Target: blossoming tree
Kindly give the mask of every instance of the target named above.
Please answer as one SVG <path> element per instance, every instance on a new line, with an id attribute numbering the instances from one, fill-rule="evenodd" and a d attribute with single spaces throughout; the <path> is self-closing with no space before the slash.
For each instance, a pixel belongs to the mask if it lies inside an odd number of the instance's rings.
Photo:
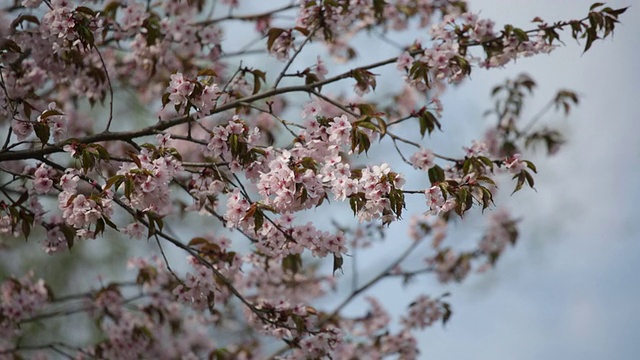
<path id="1" fill-rule="evenodd" d="M 130 258 L 128 277 L 104 279 L 90 288 L 52 288 L 39 278 L 46 264 L 37 263 L 24 275 L 5 265 L 0 272 L 0 358 L 47 357 L 130 359 L 144 358 L 193 359 L 291 358 L 374 359 L 392 356 L 409 359 L 419 356 L 414 332 L 447 321 L 453 312 L 444 294 L 424 294 L 412 300 L 398 324 L 392 326 L 387 310 L 372 296 L 360 317 L 346 314 L 344 308 L 384 278 L 399 281 L 430 275 L 442 282 L 461 282 L 471 271 L 488 270 L 517 238 L 516 221 L 493 202 L 497 191 L 515 192 L 534 183 L 535 164 L 525 159 L 527 149 L 541 142 L 551 154 L 563 143 L 561 133 L 522 118 L 522 106 L 536 82 L 524 75 L 495 87 L 494 126 L 458 153 L 444 154 L 430 147 L 430 137 L 444 136 L 441 97 L 448 86 L 465 83 L 471 72 L 507 66 L 517 58 L 549 53 L 561 44 L 560 35 L 582 40 L 587 51 L 595 41 L 611 35 L 623 11 L 595 3 L 581 19 L 549 23 L 537 17 L 528 27 L 502 26 L 469 11 L 464 0 L 306 0 L 287 2 L 177 0 L 135 1 L 16 0 L 0 8 L 0 130 L 0 231 L 4 253 L 26 256 L 37 248 L 53 257 L 78 251 L 88 238 L 107 243 L 108 238 L 147 239 L 148 252 L 157 256 Z M 369 245 L 409 214 L 412 243 L 366 283 L 355 282 L 347 297 L 330 309 L 321 300 L 340 285 L 339 276 L 355 251 Z M 446 235 L 451 221 L 485 209 L 490 222 L 485 233 L 471 250 L 457 250 Z M 376 34 L 369 42 L 406 29 L 417 35 L 392 53 L 362 62 L 351 38 Z M 342 220 L 330 229 L 303 220 L 309 211 L 326 211 L 349 212 L 352 223 Z M 74 334 L 50 333 L 45 337 L 29 335 L 78 313 L 93 321 L 79 321 Z M 579 100 L 572 91 L 562 90 L 546 108 L 568 111 Z M 187 239 L 170 230 L 195 217 L 210 220 Z M 382 67 L 396 67 L 397 88 L 377 88 Z M 375 160 L 374 149 L 385 146 L 395 152 L 396 165 Z M 424 257 L 423 267 L 409 269 L 403 266 L 409 253 Z M 421 188 L 405 189 L 405 180 L 423 173 L 426 177 Z M 259 64 L 280 61 L 274 65 L 247 66 L 242 61 L 249 56 L 268 58 Z M 405 198 L 424 196 L 423 207 L 408 210 Z M 252 24 L 253 34 L 233 33 L 233 23 Z M 314 63 L 304 63 L 302 55 L 311 48 L 322 53 Z M 345 72 L 330 69 L 339 61 L 352 66 Z M 169 260 L 176 252 L 187 261 L 181 264 Z"/>

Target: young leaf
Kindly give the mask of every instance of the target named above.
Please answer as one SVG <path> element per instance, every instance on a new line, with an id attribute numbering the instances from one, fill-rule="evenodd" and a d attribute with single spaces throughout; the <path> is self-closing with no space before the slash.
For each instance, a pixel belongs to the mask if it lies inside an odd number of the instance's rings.
<path id="1" fill-rule="evenodd" d="M 442 323 L 444 327 L 449 320 L 450 320 L 452 313 L 450 306 L 448 303 L 443 303 L 443 312 Z"/>
<path id="2" fill-rule="evenodd" d="M 334 261 L 333 262 L 333 273 L 335 277 L 335 271 L 339 269 L 342 271 L 342 267 L 344 260 L 342 256 L 342 255 L 334 253 L 333 256 Z"/>
<path id="3" fill-rule="evenodd" d="M 267 44 L 267 48 L 270 52 L 275 40 L 286 30 L 279 28 L 272 28 L 268 31 L 267 35 L 268 39 Z"/>
<path id="4" fill-rule="evenodd" d="M 435 165 L 435 166 L 429 169 L 428 171 L 429 179 L 432 185 L 434 185 L 445 180 L 445 175 L 444 171 L 439 165 Z"/>
<path id="5" fill-rule="evenodd" d="M 71 250 L 74 244 L 76 233 L 77 230 L 73 227 L 69 225 L 65 224 L 61 225 L 60 224 L 60 229 L 64 235 L 67 243 L 68 249 Z"/>
<path id="6" fill-rule="evenodd" d="M 46 145 L 50 137 L 50 129 L 47 123 L 45 122 L 36 122 L 34 125 L 34 130 L 43 147 Z"/>
<path id="7" fill-rule="evenodd" d="M 256 210 L 254 214 L 253 213 L 254 221 L 254 229 L 256 233 L 263 226 L 264 222 L 264 215 L 261 210 Z"/>

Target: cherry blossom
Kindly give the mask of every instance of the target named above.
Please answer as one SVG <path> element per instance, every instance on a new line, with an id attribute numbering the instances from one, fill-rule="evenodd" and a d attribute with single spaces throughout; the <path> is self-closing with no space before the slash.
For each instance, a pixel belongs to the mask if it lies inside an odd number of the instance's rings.
<path id="1" fill-rule="evenodd" d="M 30 272 L 21 278 L 10 278 L 4 281 L 0 285 L 0 314 L 2 319 L 0 322 L 0 332 L 3 338 L 0 342 L 1 347 L 3 342 L 15 337 L 20 334 L 19 322 L 32 316 L 42 309 L 49 301 L 51 295 L 45 285 L 44 281 L 41 279 L 33 281 L 34 273 Z"/>
<path id="2" fill-rule="evenodd" d="M 526 166 L 524 162 L 520 159 L 520 154 L 514 154 L 514 155 L 505 160 L 505 165 L 506 169 L 508 169 L 510 173 L 515 174 L 520 173 Z"/>
<path id="3" fill-rule="evenodd" d="M 432 151 L 428 149 L 420 148 L 419 151 L 413 154 L 410 160 L 414 167 L 420 169 L 425 170 L 425 171 L 434 166 L 435 156 Z"/>
<path id="4" fill-rule="evenodd" d="M 528 160 L 530 145 L 542 141 L 552 153 L 563 140 L 558 131 L 523 119 L 524 94 L 532 93 L 536 83 L 526 75 L 497 86 L 489 115 L 495 119 L 483 139 L 447 154 L 432 139 L 450 126 L 441 99 L 452 85 L 463 85 L 475 69 L 505 67 L 518 59 L 552 52 L 568 36 L 585 41 L 585 48 L 611 35 L 624 10 L 594 5 L 584 19 L 547 23 L 540 19 L 526 29 L 500 24 L 469 11 L 466 2 L 404 0 L 303 1 L 254 9 L 238 0 L 216 2 L 175 0 L 100 2 L 22 0 L 0 10 L 0 128 L 4 130 L 0 152 L 0 252 L 8 258 L 7 273 L 24 271 L 16 265 L 35 267 L 23 276 L 8 277 L 0 283 L 0 358 L 43 358 L 47 356 L 118 359 L 299 358 L 419 358 L 418 331 L 448 320 L 452 313 L 445 295 L 424 294 L 414 298 L 399 317 L 369 290 L 380 281 L 401 279 L 408 286 L 430 275 L 442 283 L 463 282 L 467 277 L 490 269 L 518 237 L 517 220 L 496 204 L 506 184 L 496 180 L 510 172 L 516 191 L 533 186 L 536 166 Z M 405 217 L 409 220 L 410 248 L 387 254 L 374 275 L 360 276 L 359 250 L 396 240 Z M 397 31 L 424 36 L 396 46 L 393 54 L 363 57 L 357 41 L 391 40 Z M 467 249 L 458 245 L 452 227 L 467 226 L 467 214 L 486 215 L 488 226 Z M 86 265 L 100 267 L 96 252 L 114 264 L 133 254 L 147 255 L 129 258 L 127 274 L 115 270 L 90 280 Z M 552 103 L 566 112 L 578 102 L 577 94 L 563 89 Z M 76 333 L 91 333 L 81 345 L 74 333 L 51 332 L 57 321 L 70 321 Z M 69 253 L 64 281 L 43 281 L 57 275 L 57 257 Z M 413 270 L 405 260 L 415 254 L 426 260 Z M 34 337 L 32 323 L 51 337 Z M 408 198 L 425 196 L 421 207 Z M 33 252 L 47 254 L 46 266 Z M 91 250 L 85 239 L 96 239 Z"/>

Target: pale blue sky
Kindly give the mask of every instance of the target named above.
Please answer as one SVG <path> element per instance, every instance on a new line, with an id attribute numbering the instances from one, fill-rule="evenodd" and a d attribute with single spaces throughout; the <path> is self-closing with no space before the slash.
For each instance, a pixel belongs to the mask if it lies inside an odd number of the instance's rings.
<path id="1" fill-rule="evenodd" d="M 582 95 L 582 103 L 566 120 L 559 116 L 550 118 L 563 129 L 568 139 L 568 145 L 554 158 L 534 157 L 540 173 L 536 178 L 536 192 L 528 190 L 498 199 L 522 218 L 520 242 L 501 258 L 496 269 L 483 275 L 474 275 L 461 285 L 440 286 L 432 280 L 418 282 L 406 291 L 390 281 L 375 287 L 372 292 L 398 316 L 420 291 L 435 295 L 450 291 L 454 314 L 446 328 L 436 326 L 420 335 L 421 358 L 428 359 L 635 359 L 640 353 L 640 306 L 640 289 L 637 278 L 640 273 L 640 219 L 636 212 L 640 194 L 636 184 L 640 175 L 640 128 L 637 118 L 640 113 L 640 41 L 640 9 L 636 6 L 626 11 L 613 39 L 597 42 L 589 52 L 582 56 L 582 47 L 565 35 L 566 46 L 546 55 L 520 60 L 503 70 L 486 71 L 474 69 L 471 80 L 458 88 L 449 90 L 443 99 L 445 107 L 445 133 L 433 137 L 433 146 L 455 156 L 460 147 L 481 136 L 485 125 L 481 114 L 490 106 L 488 92 L 496 84 L 521 72 L 527 72 L 539 83 L 539 89 L 529 108 L 533 114 L 560 88 L 575 89 Z M 550 21 L 578 18 L 586 14 L 591 1 L 513 0 L 470 0 L 471 9 L 495 20 L 498 27 L 508 22 L 527 29 L 535 15 Z M 362 281 L 375 274 L 389 252 L 402 250 L 407 244 L 405 225 L 400 224 L 390 227 L 390 235 L 382 248 L 359 258 Z M 389 45 L 364 43 L 358 62 L 362 64 L 397 55 Z M 462 240 L 480 235 L 481 219 L 472 219 L 463 230 L 452 233 Z M 398 76 L 394 68 L 390 66 L 376 73 L 396 75 L 380 78 L 381 87 Z M 311 51 L 296 61 L 300 68 L 314 63 L 316 54 Z M 410 199 L 409 209 L 419 209 L 425 205 L 422 197 Z M 311 215 L 320 224 L 331 219 L 319 212 Z M 628 6 L 635 1 L 610 1 L 612 7 Z M 346 310 L 362 313 L 361 301 Z M 341 67 L 330 63 L 331 74 L 340 73 Z M 184 255 L 178 252 L 176 263 L 183 261 Z M 409 259 L 417 263 L 424 255 Z M 351 266 L 347 263 L 344 270 L 348 274 Z M 396 166 L 398 158 L 390 156 Z M 371 157 L 384 154 L 372 152 Z"/>
<path id="2" fill-rule="evenodd" d="M 470 80 L 461 87 L 449 90 L 444 98 L 444 134 L 434 134 L 429 144 L 438 150 L 453 155 L 472 140 L 480 138 L 486 125 L 481 114 L 490 106 L 488 94 L 493 86 L 522 72 L 529 74 L 540 84 L 535 97 L 528 104 L 528 114 L 533 116 L 561 87 L 576 90 L 583 100 L 568 119 L 558 115 L 546 118 L 563 130 L 569 142 L 556 157 L 532 156 L 540 170 L 536 180 L 537 192 L 526 190 L 499 199 L 499 204 L 507 206 L 523 218 L 519 243 L 501 258 L 496 269 L 483 275 L 474 275 L 462 284 L 442 286 L 430 279 L 422 280 L 407 290 L 388 280 L 371 291 L 398 317 L 418 293 L 437 295 L 450 290 L 454 315 L 444 330 L 440 325 L 420 335 L 421 358 L 430 359 L 636 359 L 640 351 L 640 309 L 637 305 L 640 295 L 637 277 L 640 271 L 640 217 L 636 213 L 640 192 L 636 186 L 640 171 L 640 140 L 637 116 L 640 112 L 640 48 L 640 10 L 633 6 L 622 17 L 614 38 L 596 42 L 587 54 L 566 32 L 562 37 L 567 45 L 549 54 L 521 60 L 501 70 L 474 70 Z M 498 29 L 507 22 L 526 29 L 532 28 L 530 21 L 537 15 L 550 22 L 580 18 L 587 14 L 591 1 L 470 0 L 470 9 L 496 21 Z M 390 253 L 397 253 L 407 245 L 405 223 L 391 226 L 386 242 L 376 250 L 359 256 L 361 282 L 375 275 L 388 262 Z M 358 66 L 395 55 L 393 46 L 364 39 L 356 43 L 359 51 Z M 483 223 L 478 216 L 451 234 L 463 241 L 480 236 Z M 390 66 L 376 70 L 380 90 L 396 84 L 397 70 Z M 295 60 L 299 67 L 312 65 L 317 54 L 310 50 Z M 397 156 L 386 150 L 369 154 L 399 166 Z M 420 197 L 409 199 L 409 209 L 420 213 L 425 201 Z M 346 309 L 354 314 L 367 312 L 361 300 Z M 319 212 L 311 216 L 319 225 L 330 219 Z M 611 1 L 610 7 L 629 6 L 633 1 Z M 345 70 L 336 64 L 328 64 L 332 74 Z M 408 260 L 418 264 L 423 254 Z M 346 264 L 345 273 L 349 276 L 350 264 Z"/>
<path id="3" fill-rule="evenodd" d="M 502 71 L 476 71 L 471 82 L 457 90 L 449 92 L 445 102 L 452 118 L 467 117 L 459 127 L 459 131 L 469 130 L 464 136 L 473 137 L 478 130 L 479 113 L 487 107 L 487 93 L 493 84 L 523 71 L 534 77 L 540 86 L 534 102 L 541 106 L 560 87 L 578 90 L 584 100 L 567 121 L 557 117 L 568 138 L 568 144 L 557 156 L 549 160 L 538 159 L 537 192 L 523 191 L 508 200 L 507 205 L 523 216 L 520 242 L 503 257 L 495 270 L 485 275 L 472 277 L 463 285 L 443 287 L 431 284 L 427 290 L 438 291 L 451 290 L 454 315 L 446 329 L 437 328 L 427 331 L 422 338 L 421 348 L 425 359 L 636 359 L 640 353 L 640 306 L 640 290 L 638 278 L 640 269 L 640 220 L 637 211 L 640 194 L 637 185 L 640 174 L 640 127 L 637 120 L 640 112 L 640 48 L 640 10 L 636 5 L 627 11 L 613 39 L 596 43 L 588 53 L 581 55 L 582 47 L 570 39 L 566 40 L 567 47 L 556 50 L 551 55 L 522 60 Z M 535 15 L 550 21 L 583 17 L 590 1 L 496 1 L 470 1 L 471 9 L 495 20 L 499 26 L 508 22 L 525 27 Z M 613 7 L 629 6 L 633 1 L 613 1 L 608 4 Z"/>

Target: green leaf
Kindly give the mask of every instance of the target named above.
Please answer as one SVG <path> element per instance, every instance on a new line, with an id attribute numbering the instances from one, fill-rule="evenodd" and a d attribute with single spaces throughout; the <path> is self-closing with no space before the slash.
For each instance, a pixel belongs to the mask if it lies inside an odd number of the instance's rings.
<path id="1" fill-rule="evenodd" d="M 22 193 L 18 200 L 13 204 L 14 207 L 19 206 L 25 202 L 29 197 L 29 195 L 27 191 L 23 192 L 25 193 Z"/>
<path id="2" fill-rule="evenodd" d="M 117 190 L 117 189 L 124 179 L 126 177 L 123 175 L 114 175 L 114 176 L 108 179 L 104 187 L 103 186 L 103 190 L 107 190 L 111 188 L 114 184 L 115 186 L 114 191 Z"/>
<path id="3" fill-rule="evenodd" d="M 285 30 L 280 28 L 270 28 L 267 34 L 268 39 L 267 44 L 267 48 L 270 52 L 275 41 Z"/>
<path id="4" fill-rule="evenodd" d="M 41 119 L 46 119 L 52 116 L 55 116 L 64 115 L 63 113 L 56 109 L 49 109 L 42 112 L 42 114 L 40 116 Z"/>
<path id="5" fill-rule="evenodd" d="M 97 220 L 94 232 L 96 236 L 101 235 L 104 231 L 105 227 L 105 223 L 103 219 L 101 218 Z"/>
<path id="6" fill-rule="evenodd" d="M 102 146 L 98 144 L 93 144 L 92 146 L 97 150 L 99 155 L 102 160 L 106 160 L 106 161 L 110 160 L 110 155 L 108 151 Z"/>
<path id="7" fill-rule="evenodd" d="M 425 111 L 419 116 L 420 127 L 420 131 L 422 138 L 424 135 L 427 131 L 430 135 L 434 131 L 436 126 L 441 131 L 441 125 L 435 115 L 429 111 Z"/>
<path id="8" fill-rule="evenodd" d="M 217 77 L 217 74 L 215 70 L 209 68 L 205 68 L 200 70 L 199 70 L 197 74 L 197 77 L 206 76 Z"/>
<path id="9" fill-rule="evenodd" d="M 6 38 L 4 38 L 2 43 L 0 43 L 0 50 L 9 52 L 18 53 L 22 53 L 22 50 L 18 44 L 14 41 Z M 25 111 L 25 114 L 28 119 L 30 116 L 30 110 L 29 108 L 29 112 Z"/>
<path id="10" fill-rule="evenodd" d="M 309 73 L 305 74 L 305 85 L 308 85 L 313 84 L 319 81 L 319 77 L 314 73 L 308 72 Z"/>
<path id="11" fill-rule="evenodd" d="M 335 271 L 339 269 L 342 270 L 342 266 L 344 262 L 342 255 L 333 253 L 333 273 L 335 277 Z"/>
<path id="12" fill-rule="evenodd" d="M 21 25 L 22 22 L 29 22 L 33 23 L 37 25 L 41 25 L 37 17 L 33 15 L 26 15 L 22 14 L 24 15 L 20 15 L 11 23 L 11 27 L 15 29 L 16 28 Z"/>
<path id="13" fill-rule="evenodd" d="M 116 224 L 111 221 L 109 217 L 105 216 L 102 217 L 102 218 L 106 224 L 107 225 L 117 231 L 119 231 L 119 230 Z"/>
<path id="14" fill-rule="evenodd" d="M 254 77 L 254 82 L 253 95 L 257 94 L 260 90 L 261 88 L 261 84 L 266 81 L 266 73 L 260 70 L 253 70 L 252 73 Z"/>
<path id="15" fill-rule="evenodd" d="M 387 125 L 385 121 L 381 118 L 379 117 L 375 117 L 376 121 L 377 119 L 378 127 L 379 127 L 380 139 L 381 139 L 386 135 L 387 129 Z"/>
<path id="16" fill-rule="evenodd" d="M 595 26 L 591 26 L 593 27 L 588 28 L 586 32 L 586 36 L 587 38 L 585 46 L 583 53 L 586 53 L 590 48 L 592 44 L 595 40 L 599 39 Z"/>
<path id="17" fill-rule="evenodd" d="M 253 213 L 254 221 L 254 229 L 256 233 L 263 226 L 264 222 L 264 215 L 261 210 L 256 210 L 254 214 Z"/>
<path id="18" fill-rule="evenodd" d="M 443 303 L 443 312 L 442 323 L 444 327 L 449 320 L 450 320 L 452 313 L 450 306 L 448 303 Z"/>
<path id="19" fill-rule="evenodd" d="M 516 192 L 522 189 L 523 186 L 525 181 L 525 177 L 523 173 L 522 171 L 520 174 L 513 175 L 515 176 L 513 177 L 518 179 L 517 182 L 516 186 L 513 192 L 512 191 L 512 195 Z"/>
<path id="20" fill-rule="evenodd" d="M 350 206 L 355 216 L 357 213 L 358 207 L 357 198 L 354 196 L 353 196 L 349 198 L 349 200 Z"/>
<path id="21" fill-rule="evenodd" d="M 526 32 L 523 30 L 519 28 L 515 28 L 513 31 L 515 35 L 519 42 L 524 42 L 529 40 L 529 38 Z"/>
<path id="22" fill-rule="evenodd" d="M 300 184 L 296 185 L 296 189 L 299 185 L 300 187 L 299 191 L 295 191 L 300 193 L 300 194 L 297 198 L 299 199 L 300 203 L 304 203 L 308 198 L 308 193 L 306 189 L 302 184 Z"/>
<path id="23" fill-rule="evenodd" d="M 526 163 L 527 167 L 531 169 L 534 173 L 538 173 L 537 172 L 536 166 L 530 161 L 526 160 L 523 161 Z"/>
<path id="24" fill-rule="evenodd" d="M 525 170 L 523 170 L 525 178 L 528 184 L 531 188 L 534 188 L 534 180 L 531 174 Z"/>
<path id="25" fill-rule="evenodd" d="M 145 215 L 147 215 L 148 221 L 148 236 L 149 238 L 154 235 L 155 235 L 157 231 L 162 231 L 163 227 L 163 221 L 161 217 L 156 214 L 152 212 L 149 212 Z"/>
<path id="26" fill-rule="evenodd" d="M 188 244 L 191 248 L 192 247 L 200 245 L 209 244 L 210 242 L 209 240 L 203 237 L 195 237 L 191 239 Z"/>
<path id="27" fill-rule="evenodd" d="M 366 115 L 373 116 L 375 113 L 376 112 L 374 106 L 371 104 L 363 103 L 355 105 L 357 106 L 357 107 L 360 111 L 359 113 L 362 115 Z"/>
<path id="28" fill-rule="evenodd" d="M 306 319 L 301 316 L 296 314 L 291 314 L 291 319 L 293 320 L 296 327 L 297 332 L 300 334 L 304 333 L 306 329 L 305 320 Z"/>
<path id="29" fill-rule="evenodd" d="M 158 224 L 158 228 L 161 232 L 163 230 L 164 226 L 164 222 L 162 218 L 154 213 L 153 212 L 155 219 L 157 226 Z"/>
<path id="30" fill-rule="evenodd" d="M 360 155 L 363 151 L 364 152 L 366 153 L 369 149 L 371 144 L 370 143 L 369 137 L 363 132 L 362 131 L 358 131 L 359 143 L 359 148 L 358 152 Z"/>
<path id="31" fill-rule="evenodd" d="M 64 235 L 67 243 L 68 249 L 71 250 L 74 245 L 74 242 L 77 230 L 73 227 L 69 225 L 65 224 L 59 226 L 60 229 Z"/>
<path id="32" fill-rule="evenodd" d="M 31 231 L 31 224 L 33 220 L 33 217 L 26 215 L 28 216 L 22 216 L 21 230 L 25 237 L 25 240 L 28 240 L 29 235 Z M 31 221 L 30 222 L 28 217 L 31 217 Z"/>
<path id="33" fill-rule="evenodd" d="M 488 189 L 484 187 L 480 187 L 482 192 L 483 210 L 487 208 L 489 205 L 493 203 L 493 199 L 492 194 Z"/>
<path id="34" fill-rule="evenodd" d="M 231 152 L 234 156 L 238 156 L 240 147 L 239 144 L 239 138 L 237 134 L 231 134 L 229 137 L 229 143 Z"/>
<path id="35" fill-rule="evenodd" d="M 469 158 L 465 160 L 463 164 L 463 174 L 465 174 L 465 175 L 469 173 L 471 168 L 472 163 L 472 159 L 470 158 Z"/>
<path id="36" fill-rule="evenodd" d="M 472 197 L 468 190 L 464 187 L 459 189 L 459 190 L 456 194 L 456 200 L 457 207 L 459 211 L 455 211 L 460 215 L 461 215 L 466 211 L 471 208 L 472 204 Z"/>
<path id="37" fill-rule="evenodd" d="M 133 193 L 134 189 L 134 182 L 131 178 L 127 178 L 125 181 L 125 187 L 124 192 L 125 196 L 129 201 L 131 198 L 131 194 Z"/>
<path id="38" fill-rule="evenodd" d="M 374 131 L 378 132 L 379 130 L 377 126 L 370 122 L 366 121 L 360 121 L 356 123 L 356 126 L 368 129 Z"/>
<path id="39" fill-rule="evenodd" d="M 96 12 L 89 8 L 84 6 L 78 6 L 75 10 L 78 12 L 86 14 L 91 16 L 94 17 L 96 16 Z"/>
<path id="40" fill-rule="evenodd" d="M 492 161 L 488 158 L 484 156 L 480 156 L 477 158 L 485 164 L 485 165 L 491 169 L 493 169 L 493 165 L 494 165 Z"/>
<path id="41" fill-rule="evenodd" d="M 317 166 L 317 162 L 311 157 L 303 157 L 301 161 L 300 162 L 301 165 L 306 169 L 316 170 Z"/>
<path id="42" fill-rule="evenodd" d="M 84 150 L 82 152 L 82 166 L 85 173 L 87 172 L 95 166 L 95 159 L 93 155 L 90 151 Z"/>
<path id="43" fill-rule="evenodd" d="M 429 169 L 428 171 L 429 179 L 432 185 L 434 185 L 445 180 L 445 173 L 443 169 L 438 165 L 435 165 L 435 166 Z"/>
<path id="44" fill-rule="evenodd" d="M 470 75 L 472 69 L 470 64 L 467 59 L 466 60 L 463 56 L 455 55 L 452 60 L 457 64 L 464 74 L 469 75 Z"/>
<path id="45" fill-rule="evenodd" d="M 384 17 L 384 11 L 385 7 L 387 4 L 385 0 L 373 0 L 374 16 L 378 21 L 383 21 Z"/>
<path id="46" fill-rule="evenodd" d="M 287 270 L 295 274 L 302 270 L 302 259 L 300 254 L 289 254 L 289 255 L 283 258 L 282 261 L 282 268 L 283 270 Z"/>
<path id="47" fill-rule="evenodd" d="M 50 135 L 50 129 L 47 123 L 45 122 L 36 122 L 34 125 L 34 130 L 36 134 L 36 135 L 41 142 L 43 147 L 46 145 L 49 139 Z"/>
<path id="48" fill-rule="evenodd" d="M 440 131 L 441 129 L 441 125 L 437 118 L 432 112 L 428 111 L 427 111 L 422 115 L 427 118 L 430 125 L 429 126 L 429 134 L 431 134 L 435 128 L 436 126 Z"/>
<path id="49" fill-rule="evenodd" d="M 389 194 L 389 198 L 392 211 L 396 214 L 397 218 L 400 219 L 402 214 L 402 210 L 406 207 L 404 193 L 399 189 L 392 189 Z"/>
<path id="50" fill-rule="evenodd" d="M 482 175 L 475 178 L 477 179 L 475 180 L 485 182 L 495 186 L 496 184 L 494 180 L 486 176 Z"/>
<path id="51" fill-rule="evenodd" d="M 427 119 L 423 116 L 419 116 L 420 133 L 423 138 L 428 129 L 429 124 Z"/>
<path id="52" fill-rule="evenodd" d="M 429 67 L 424 63 L 420 61 L 414 61 L 413 65 L 409 71 L 411 78 L 415 80 L 423 80 L 428 89 L 430 84 L 429 79 Z"/>
<path id="53" fill-rule="evenodd" d="M 232 353 L 228 350 L 225 348 L 219 348 L 209 353 L 208 360 L 228 360 L 233 358 Z"/>
<path id="54" fill-rule="evenodd" d="M 162 102 L 162 108 L 164 108 L 170 101 L 169 96 L 170 98 L 170 93 L 164 93 L 161 100 Z"/>
<path id="55" fill-rule="evenodd" d="M 301 27 L 295 27 L 294 29 L 299 32 L 303 34 L 305 36 L 309 36 L 310 32 L 308 29 Z"/>

